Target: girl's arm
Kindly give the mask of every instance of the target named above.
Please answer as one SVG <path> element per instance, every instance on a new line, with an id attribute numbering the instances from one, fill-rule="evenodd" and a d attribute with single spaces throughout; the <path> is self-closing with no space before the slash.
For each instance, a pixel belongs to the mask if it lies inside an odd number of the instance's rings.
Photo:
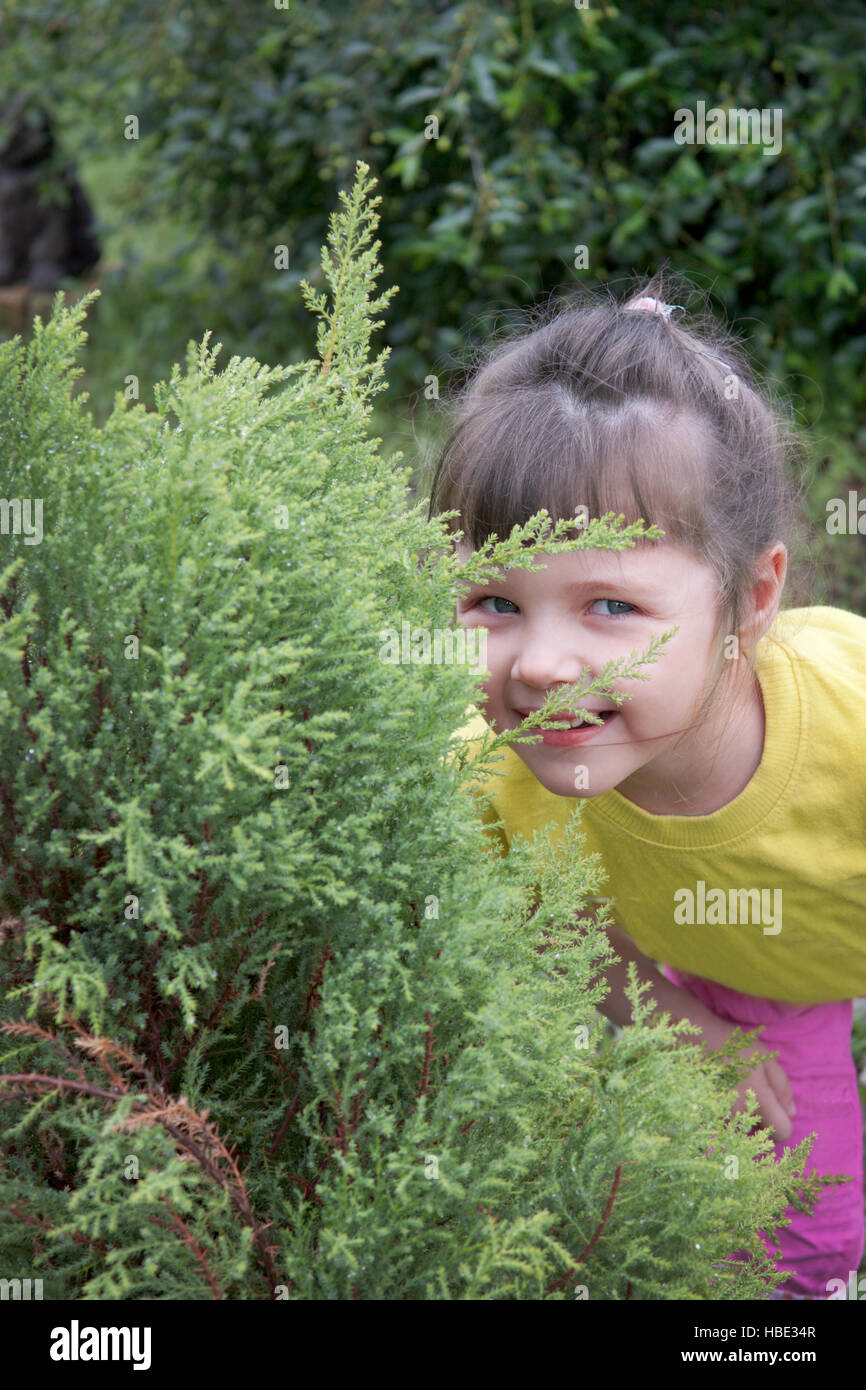
<path id="1" fill-rule="evenodd" d="M 667 979 L 621 928 L 612 924 L 605 931 L 620 961 L 603 972 L 611 991 L 599 1006 L 600 1011 L 620 1027 L 631 1023 L 631 1006 L 625 994 L 629 961 L 635 962 L 639 979 L 651 983 L 651 994 L 661 1010 L 670 1014 L 673 1021 L 688 1019 L 700 1028 L 704 1043 L 710 1051 L 721 1046 L 737 1026 L 720 1018 L 693 996 Z M 745 1108 L 745 1091 L 750 1088 L 756 1096 L 764 1124 L 774 1129 L 779 1140 L 789 1139 L 792 1128 L 790 1116 L 796 1113 L 790 1081 L 776 1061 L 771 1060 L 758 1064 L 737 1087 L 737 1099 L 731 1110 L 738 1112 Z M 757 1044 L 742 1050 L 745 1057 L 764 1050 Z"/>
<path id="2" fill-rule="evenodd" d="M 636 945 L 623 929 L 613 924 L 605 930 L 612 946 L 620 958 L 620 962 L 604 971 L 604 975 L 611 992 L 599 1006 L 601 1012 L 621 1028 L 631 1022 L 631 1006 L 624 991 L 628 981 L 628 963 L 634 960 L 640 981 L 649 981 L 652 987 L 651 994 L 658 1004 L 660 1009 L 669 1013 L 673 1021 L 688 1019 L 700 1027 L 704 1038 L 711 1047 L 721 1046 L 734 1029 L 734 1025 L 723 1021 L 698 1000 L 663 976 L 653 963 Z"/>

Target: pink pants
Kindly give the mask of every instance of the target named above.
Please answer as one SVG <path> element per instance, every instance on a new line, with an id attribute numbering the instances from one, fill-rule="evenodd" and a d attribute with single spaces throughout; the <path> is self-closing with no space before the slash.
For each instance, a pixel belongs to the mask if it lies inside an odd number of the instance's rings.
<path id="1" fill-rule="evenodd" d="M 783 1259 L 775 1259 L 777 1269 L 793 1271 L 774 1296 L 828 1299 L 827 1281 L 841 1278 L 847 1289 L 850 1271 L 858 1271 L 864 1250 L 863 1124 L 856 1069 L 851 1052 L 852 1000 L 844 1000 L 812 1005 L 800 1005 L 751 996 L 664 965 L 663 972 L 670 981 L 698 999 L 716 1015 L 747 1030 L 764 1025 L 755 1042 L 764 1050 L 778 1052 L 777 1063 L 789 1077 L 797 1110 L 789 1139 L 773 1146 L 777 1158 L 814 1131 L 816 1135 L 804 1171 L 850 1174 L 852 1182 L 823 1189 L 811 1215 L 786 1208 L 791 1224 L 776 1231 Z M 775 1248 L 768 1238 L 762 1241 L 772 1258 Z"/>

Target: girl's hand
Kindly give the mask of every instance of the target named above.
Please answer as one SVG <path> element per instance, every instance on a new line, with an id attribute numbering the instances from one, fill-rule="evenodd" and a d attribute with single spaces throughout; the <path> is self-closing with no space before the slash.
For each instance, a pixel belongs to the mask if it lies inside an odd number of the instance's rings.
<path id="1" fill-rule="evenodd" d="M 746 1091 L 750 1089 L 755 1093 L 760 1117 L 758 1123 L 773 1130 L 777 1141 L 783 1142 L 790 1137 L 792 1130 L 791 1118 L 796 1112 L 791 1081 L 774 1058 L 760 1062 L 743 1079 L 736 1088 L 736 1097 L 731 1114 L 742 1113 L 747 1109 Z M 714 1050 L 722 1046 L 734 1030 L 732 1024 L 702 1009 L 702 1017 L 693 1019 L 700 1026 L 707 1048 Z M 759 1042 L 741 1050 L 739 1055 L 747 1059 L 773 1049 Z"/>
<path id="2" fill-rule="evenodd" d="M 743 1080 L 737 1088 L 737 1099 L 732 1107 L 732 1113 L 743 1113 L 746 1108 L 746 1090 L 751 1089 L 755 1093 L 763 1126 L 773 1129 L 777 1141 L 783 1142 L 790 1137 L 792 1130 L 791 1116 L 796 1114 L 791 1081 L 775 1059 L 762 1061 Z M 747 1057 L 761 1051 L 761 1047 L 752 1047 L 741 1054 Z"/>

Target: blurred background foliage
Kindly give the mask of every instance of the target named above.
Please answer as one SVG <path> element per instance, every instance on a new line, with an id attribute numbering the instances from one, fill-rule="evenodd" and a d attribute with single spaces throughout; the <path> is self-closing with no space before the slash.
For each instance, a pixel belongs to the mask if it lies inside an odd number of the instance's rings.
<path id="1" fill-rule="evenodd" d="M 189 341 L 210 327 L 226 351 L 273 363 L 297 361 L 313 353 L 313 324 L 299 296 L 299 280 L 321 281 L 318 260 L 329 218 L 358 158 L 367 161 L 381 185 L 384 282 L 401 287 L 378 342 L 391 344 L 390 387 L 373 422 L 389 448 L 403 448 L 423 494 L 430 452 L 444 424 L 433 394 L 458 381 L 473 346 L 520 317 L 520 309 L 580 283 L 619 282 L 666 264 L 691 278 L 698 296 L 737 327 L 756 365 L 774 375 L 814 442 L 810 499 L 815 524 L 816 598 L 866 613 L 862 535 L 827 536 L 826 501 L 855 489 L 866 498 L 866 410 L 864 283 L 866 204 L 864 113 L 866 7 L 858 0 L 825 6 L 757 0 L 732 8 L 658 0 L 631 6 L 558 0 L 359 0 L 213 0 L 207 5 L 171 0 L 6 2 L 0 14 L 0 95 L 27 89 L 45 97 L 96 209 L 104 242 L 100 299 L 90 312 L 86 388 L 99 420 L 133 372 L 145 404 Z M 781 109 L 784 141 L 778 156 L 757 145 L 679 145 L 673 113 L 701 101 L 709 107 Z M 277 246 L 288 247 L 288 267 L 274 268 Z M 128 116 L 138 117 L 139 139 L 126 139 Z"/>

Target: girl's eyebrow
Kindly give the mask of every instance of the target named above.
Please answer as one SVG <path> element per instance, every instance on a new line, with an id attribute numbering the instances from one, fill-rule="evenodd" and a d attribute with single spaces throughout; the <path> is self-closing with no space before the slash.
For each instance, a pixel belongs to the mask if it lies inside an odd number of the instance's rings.
<path id="1" fill-rule="evenodd" d="M 646 580 L 639 579 L 607 578 L 602 577 L 563 582 L 562 588 L 567 591 L 576 592 L 587 590 L 617 590 L 634 594 L 638 592 L 645 597 L 657 599 L 664 596 L 664 590 Z M 514 582 L 513 577 L 502 577 L 484 582 L 460 580 L 465 588 L 480 590 L 502 588 Z"/>
<path id="2" fill-rule="evenodd" d="M 563 586 L 567 589 L 574 591 L 603 588 L 608 589 L 618 589 L 634 593 L 639 592 L 644 596 L 652 598 L 659 598 L 663 596 L 664 590 L 650 581 L 641 579 L 606 578 L 602 577 L 578 581 L 570 581 Z"/>

